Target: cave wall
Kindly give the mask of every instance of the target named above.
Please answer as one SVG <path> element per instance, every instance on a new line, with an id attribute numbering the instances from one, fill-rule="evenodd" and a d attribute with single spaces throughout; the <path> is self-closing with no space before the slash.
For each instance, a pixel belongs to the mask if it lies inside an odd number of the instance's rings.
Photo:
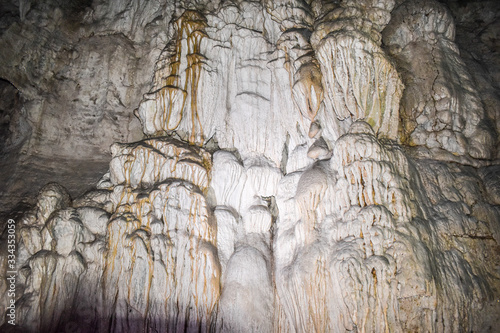
<path id="1" fill-rule="evenodd" d="M 467 331 L 494 332 L 500 325 L 500 169 L 498 162 L 499 101 L 497 32 L 499 7 L 495 2 L 379 1 L 168 1 L 52 2 L 11 1 L 1 4 L 0 74 L 2 214 L 16 220 L 16 327 L 6 322 L 9 283 L 0 282 L 2 329 L 26 332 L 177 332 L 190 331 L 261 332 L 456 332 Z M 7 247 L 1 251 L 2 274 L 7 271 Z M 7 227 L 2 235 L 2 244 L 7 244 Z"/>
<path id="2" fill-rule="evenodd" d="M 6 187 L 1 196 L 2 212 L 9 212 L 20 200 L 30 204 L 40 187 L 51 181 L 64 182 L 73 196 L 80 195 L 92 186 L 106 170 L 109 162 L 110 146 L 113 142 L 125 142 L 137 140 L 142 137 L 140 126 L 132 111 L 139 103 L 144 92 L 148 90 L 154 71 L 156 59 L 167 41 L 167 25 L 171 18 L 173 5 L 168 3 L 161 4 L 145 1 L 101 2 L 94 4 L 90 1 L 3 1 L 1 5 L 0 78 L 18 90 L 2 98 L 8 99 L 19 93 L 18 110 L 9 123 L 10 129 L 2 146 L 2 182 Z"/>

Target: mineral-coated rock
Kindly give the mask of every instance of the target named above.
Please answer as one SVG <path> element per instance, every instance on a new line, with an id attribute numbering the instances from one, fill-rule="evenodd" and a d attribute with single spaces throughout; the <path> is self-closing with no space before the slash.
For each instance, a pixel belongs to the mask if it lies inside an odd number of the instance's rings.
<path id="1" fill-rule="evenodd" d="M 339 133 L 333 133 L 334 139 L 343 134 L 352 122 L 358 120 L 366 120 L 380 136 L 395 139 L 397 135 L 399 118 L 398 114 L 399 102 L 402 93 L 403 87 L 396 69 L 380 47 L 380 32 L 388 22 L 390 17 L 390 12 L 394 5 L 392 1 L 377 2 L 373 1 L 341 1 L 338 6 L 329 9 L 328 13 L 323 13 L 311 38 L 321 69 L 325 94 L 326 113 L 323 122 L 332 122 L 332 111 L 342 123 L 344 130 Z"/>
<path id="2" fill-rule="evenodd" d="M 406 88 L 402 101 L 402 109 L 405 114 L 403 124 L 404 134 L 411 145 L 426 147 L 431 150 L 443 150 L 455 155 L 468 156 L 476 158 L 491 158 L 493 147 L 496 141 L 490 127 L 478 92 L 454 41 L 455 35 L 455 26 L 450 13 L 444 6 L 434 1 L 422 1 L 406 2 L 395 10 L 390 26 L 384 32 L 384 41 L 404 71 Z"/>
<path id="3" fill-rule="evenodd" d="M 481 95 L 466 67 L 453 40 L 455 28 L 450 12 L 433 0 L 388 2 L 384 0 L 334 1 L 126 1 L 85 5 L 20 2 L 14 19 L 11 6 L 5 5 L 6 19 L 0 26 L 0 45 L 11 43 L 16 36 L 25 36 L 12 48 L 27 53 L 23 59 L 9 54 L 0 70 L 16 87 L 0 82 L 1 108 L 11 108 L 7 115 L 18 115 L 6 136 L 5 149 L 12 155 L 25 134 L 22 115 L 38 126 L 24 147 L 26 153 L 43 143 L 43 156 L 69 116 L 59 108 L 46 112 L 54 99 L 66 106 L 69 100 L 89 110 L 109 112 L 109 119 L 91 125 L 79 110 L 68 123 L 79 128 L 68 133 L 107 130 L 101 142 L 121 140 L 110 147 L 109 169 L 93 187 L 73 200 L 63 186 L 52 183 L 44 187 L 16 224 L 16 329 L 27 332 L 491 332 L 500 325 L 500 198 L 498 161 L 493 160 L 494 126 L 486 126 L 492 110 L 483 111 Z M 54 156 L 73 154 L 93 155 L 86 143 L 69 140 Z M 146 138 L 132 140 L 133 124 L 111 116 L 130 118 L 134 109 Z M 3 275 L 0 284 L 0 313 L 5 320 L 9 287 Z M 0 253 L 1 272 L 6 272 L 9 252 L 3 246 Z M 66 76 L 51 86 L 50 73 Z M 114 125 L 128 135 L 115 139 Z M 64 17 L 68 10 L 75 14 L 73 22 Z M 33 41 L 35 28 L 40 29 L 40 40 Z M 24 99 L 11 99 L 18 88 Z M 12 330 L 8 323 L 2 320 L 1 330 Z M 15 64 L 29 65 L 25 70 L 15 69 Z M 7 229 L 0 244 L 8 243 Z M 68 52 L 65 62 L 58 59 Z"/>

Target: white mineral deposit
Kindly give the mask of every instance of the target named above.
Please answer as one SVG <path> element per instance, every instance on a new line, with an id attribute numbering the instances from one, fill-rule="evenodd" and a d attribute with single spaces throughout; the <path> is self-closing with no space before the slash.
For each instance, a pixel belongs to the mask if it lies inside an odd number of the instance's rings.
<path id="1" fill-rule="evenodd" d="M 0 231 L 0 332 L 260 332 L 497 332 L 500 326 L 500 42 L 500 5 L 497 1 L 411 0 L 241 0 L 197 1 L 93 0 L 58 1 L 4 0 L 0 6 Z"/>

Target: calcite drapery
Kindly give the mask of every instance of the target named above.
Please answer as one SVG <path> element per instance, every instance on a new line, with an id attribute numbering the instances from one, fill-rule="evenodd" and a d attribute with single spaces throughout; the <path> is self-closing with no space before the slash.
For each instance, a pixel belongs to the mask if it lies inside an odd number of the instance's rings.
<path id="1" fill-rule="evenodd" d="M 109 170 L 94 189 L 72 202 L 62 187 L 52 184 L 42 190 L 33 209 L 25 214 L 18 228 L 19 259 L 18 314 L 23 331 L 158 332 L 344 332 L 467 331 L 495 327 L 497 310 L 500 218 L 496 171 L 474 153 L 484 133 L 472 118 L 463 151 L 453 151 L 481 169 L 409 157 L 399 132 L 399 101 L 403 92 L 399 69 L 381 45 L 381 34 L 392 44 L 406 27 L 398 20 L 409 3 L 394 8 L 394 1 L 286 1 L 176 2 L 169 41 L 158 57 L 152 87 L 136 110 L 147 138 L 137 142 L 113 144 Z M 412 65 L 401 77 L 412 88 L 405 74 L 419 75 Z M 416 108 L 407 94 L 404 107 Z M 442 57 L 443 71 L 452 58 Z M 451 69 L 442 76 L 455 77 Z M 400 62 L 400 53 L 390 50 Z"/>
<path id="2" fill-rule="evenodd" d="M 215 221 L 204 197 L 208 184 L 208 172 L 211 166 L 210 156 L 206 151 L 172 139 L 155 138 L 128 145 L 114 145 L 109 174 L 102 179 L 97 190 L 71 205 L 75 208 L 63 208 L 68 205 L 67 196 L 60 188 L 50 185 L 41 192 L 33 213 L 27 215 L 26 226 L 21 228 L 22 241 L 19 251 L 27 253 L 28 266 L 25 272 L 25 296 L 19 301 L 19 312 L 26 330 L 34 332 L 68 330 L 76 327 L 85 331 L 141 331 L 145 330 L 174 331 L 206 331 L 212 320 L 212 314 L 219 296 L 220 265 L 217 257 Z"/>
<path id="3" fill-rule="evenodd" d="M 380 32 L 390 20 L 390 12 L 394 5 L 394 1 L 343 1 L 337 6 L 323 14 L 311 38 L 323 75 L 323 81 L 326 93 L 325 103 L 328 109 L 334 111 L 338 119 L 347 121 L 347 128 L 353 120 L 365 120 L 372 126 L 378 135 L 392 139 L 396 139 L 398 130 L 399 119 L 398 110 L 403 87 L 396 69 L 390 60 L 380 47 Z"/>
<path id="4" fill-rule="evenodd" d="M 312 11 L 308 3 L 295 1 L 291 2 L 287 1 L 266 1 L 266 10 L 271 14 L 274 19 L 280 22 L 280 28 L 283 32 L 277 42 L 277 48 L 285 53 L 285 68 L 289 73 L 293 99 L 301 113 L 305 117 L 313 121 L 320 107 L 323 97 L 323 88 L 321 82 L 321 72 L 313 50 L 310 43 L 310 38 L 313 28 L 314 19 Z"/>
<path id="5" fill-rule="evenodd" d="M 192 127 L 188 131 L 188 142 L 202 144 L 204 140 L 203 130 L 198 109 L 199 98 L 198 89 L 204 56 L 201 50 L 202 40 L 205 36 L 206 19 L 199 12 L 187 10 L 175 23 L 176 36 L 168 47 L 169 52 L 165 68 L 157 72 L 156 81 L 160 81 L 161 88 L 151 95 L 155 102 L 143 103 L 144 107 L 138 109 L 138 115 L 143 125 L 145 134 L 170 133 L 178 128 L 182 120 L 190 123 Z M 155 110 L 150 110 L 151 106 Z"/>

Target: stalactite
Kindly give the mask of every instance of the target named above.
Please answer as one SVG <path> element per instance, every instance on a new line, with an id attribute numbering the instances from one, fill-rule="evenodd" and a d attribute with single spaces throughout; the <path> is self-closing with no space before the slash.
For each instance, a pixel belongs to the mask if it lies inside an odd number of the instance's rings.
<path id="1" fill-rule="evenodd" d="M 145 136 L 141 141 L 112 144 L 109 169 L 91 190 L 73 200 L 61 185 L 49 184 L 41 190 L 32 207 L 23 214 L 16 227 L 17 262 L 16 311 L 20 331 L 68 332 L 74 330 L 93 332 L 438 332 L 492 330 L 498 322 L 498 314 L 500 218 L 500 183 L 496 161 L 486 159 L 491 147 L 480 148 L 490 133 L 479 124 L 487 120 L 480 109 L 471 110 L 472 119 L 465 119 L 462 105 L 476 106 L 480 96 L 472 89 L 452 40 L 453 25 L 446 10 L 431 0 L 418 1 L 424 8 L 409 3 L 377 0 L 333 1 L 183 1 L 171 3 L 170 30 L 158 37 L 162 44 L 155 46 L 157 60 L 152 85 L 136 111 Z M 418 76 L 418 65 L 400 63 L 410 52 L 402 51 L 409 45 L 425 47 L 438 44 L 431 54 L 439 72 L 432 84 L 434 109 L 400 112 L 401 97 L 405 108 L 421 109 L 411 79 L 405 92 L 400 77 Z M 424 135 L 428 148 L 453 131 L 460 145 L 448 140 L 442 148 L 456 157 L 455 164 L 444 162 L 441 149 L 419 154 L 405 144 L 417 140 L 422 129 L 442 136 Z M 462 84 L 466 92 L 463 105 L 453 90 Z M 0 297 L 0 314 L 5 315 L 8 297 Z M 0 267 L 7 267 L 8 254 L 1 250 Z M 4 278 L 0 284 L 0 296 L 9 295 Z M 34 15 L 29 11 L 22 15 L 27 22 Z M 382 33 L 389 49 L 382 47 Z M 147 31 L 160 29 L 151 23 Z M 12 329 L 4 322 L 0 330 Z"/>

